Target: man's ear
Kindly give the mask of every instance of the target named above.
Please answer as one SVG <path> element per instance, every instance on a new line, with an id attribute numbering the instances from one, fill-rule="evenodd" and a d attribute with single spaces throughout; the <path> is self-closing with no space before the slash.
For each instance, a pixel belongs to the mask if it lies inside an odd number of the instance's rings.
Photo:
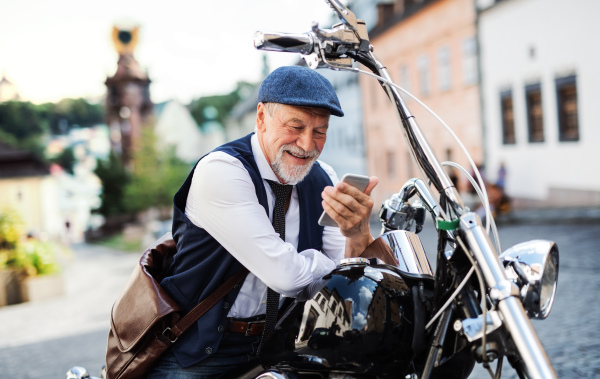
<path id="1" fill-rule="evenodd" d="M 266 117 L 266 113 L 267 111 L 264 103 L 260 102 L 259 102 L 257 106 L 256 121 L 257 131 L 264 132 L 266 127 L 265 122 Z"/>

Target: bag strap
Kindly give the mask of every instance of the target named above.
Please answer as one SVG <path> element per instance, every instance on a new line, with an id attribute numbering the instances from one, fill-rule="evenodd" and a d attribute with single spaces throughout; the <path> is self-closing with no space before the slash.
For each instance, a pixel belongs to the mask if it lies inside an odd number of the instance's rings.
<path id="1" fill-rule="evenodd" d="M 228 292 L 232 290 L 234 286 L 245 278 L 248 273 L 248 269 L 244 268 L 239 272 L 231 277 L 207 297 L 198 304 L 191 310 L 171 328 L 171 332 L 175 335 L 175 339 L 170 342 L 173 342 L 204 314 L 225 296 Z M 162 332 L 164 334 L 169 328 Z"/>

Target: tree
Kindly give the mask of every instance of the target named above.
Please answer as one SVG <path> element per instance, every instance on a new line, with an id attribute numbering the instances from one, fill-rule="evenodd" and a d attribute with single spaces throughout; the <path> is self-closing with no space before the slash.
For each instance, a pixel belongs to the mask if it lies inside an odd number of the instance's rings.
<path id="1" fill-rule="evenodd" d="M 63 150 L 60 154 L 51 160 L 52 162 L 57 164 L 63 168 L 67 172 L 72 175 L 74 174 L 74 166 L 76 162 L 74 152 L 72 147 L 68 147 Z"/>
<path id="2" fill-rule="evenodd" d="M 46 103 L 39 106 L 40 111 L 49 124 L 50 131 L 54 134 L 65 134 L 72 126 L 89 127 L 104 122 L 104 109 L 102 105 L 98 104 L 92 104 L 82 98 L 77 99 L 64 99 L 57 103 Z"/>
<path id="3" fill-rule="evenodd" d="M 8 101 L 0 104 L 0 137 L 2 141 L 16 148 L 34 152 L 38 157 L 43 157 L 43 150 L 42 137 L 48 130 L 47 122 L 42 118 L 36 106 L 29 102 Z"/>
<path id="4" fill-rule="evenodd" d="M 124 202 L 128 212 L 135 213 L 152 208 L 170 207 L 174 195 L 181 185 L 188 174 L 190 169 L 189 165 L 177 158 L 173 147 L 163 150 L 158 150 L 156 136 L 151 128 L 145 128 L 142 132 L 141 148 L 134 153 L 134 167 L 131 179 L 124 191 Z"/>
<path id="5" fill-rule="evenodd" d="M 99 208 L 94 211 L 106 217 L 111 216 L 121 215 L 126 213 L 126 209 L 124 195 L 125 187 L 130 180 L 130 176 L 124 168 L 118 155 L 111 151 L 107 160 L 102 160 L 98 161 L 97 166 L 94 172 L 98 177 L 102 184 L 102 192 L 100 196 L 101 204 Z"/>
<path id="6" fill-rule="evenodd" d="M 7 133 L 11 134 L 19 140 L 22 140 L 32 136 L 38 136 L 44 133 L 47 129 L 42 120 L 36 106 L 29 102 L 7 101 L 9 102 L 0 103 L 0 128 Z"/>

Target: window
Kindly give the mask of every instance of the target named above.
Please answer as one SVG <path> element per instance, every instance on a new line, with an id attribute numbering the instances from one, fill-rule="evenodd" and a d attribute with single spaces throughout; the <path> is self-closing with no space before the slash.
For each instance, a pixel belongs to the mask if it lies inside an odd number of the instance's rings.
<path id="1" fill-rule="evenodd" d="M 543 118 L 542 99 L 541 84 L 534 84 L 532 85 L 526 86 L 525 90 L 529 138 L 529 142 L 533 143 L 544 142 L 544 127 Z"/>
<path id="2" fill-rule="evenodd" d="M 447 46 L 443 46 L 438 49 L 439 73 L 439 86 L 441 91 L 446 91 L 450 89 L 451 85 L 451 78 L 450 55 L 450 51 Z"/>
<path id="3" fill-rule="evenodd" d="M 429 69 L 429 58 L 425 55 L 421 55 L 418 60 L 418 66 L 419 76 L 421 95 L 426 96 L 430 94 L 431 90 L 431 81 Z"/>
<path id="4" fill-rule="evenodd" d="M 323 298 L 325 297 L 321 298 L 319 305 L 320 305 L 321 310 L 325 311 L 326 303 L 327 303 L 325 298 Z"/>
<path id="5" fill-rule="evenodd" d="M 500 94 L 501 106 L 502 137 L 503 144 L 515 144 L 516 140 L 514 122 L 513 99 L 512 95 L 512 91 L 505 91 Z"/>
<path id="6" fill-rule="evenodd" d="M 475 37 L 470 37 L 463 39 L 462 46 L 462 60 L 463 82 L 465 85 L 469 85 L 476 84 L 478 80 L 477 55 L 477 42 Z"/>
<path id="7" fill-rule="evenodd" d="M 392 1 L 381 1 L 378 5 L 378 25 L 382 25 L 386 23 L 387 21 L 391 19 L 394 14 L 394 2 Z"/>
<path id="8" fill-rule="evenodd" d="M 556 85 L 557 103 L 558 115 L 559 137 L 559 141 L 579 141 L 579 135 L 578 113 L 577 100 L 576 75 L 563 78 L 559 78 L 555 80 Z"/>

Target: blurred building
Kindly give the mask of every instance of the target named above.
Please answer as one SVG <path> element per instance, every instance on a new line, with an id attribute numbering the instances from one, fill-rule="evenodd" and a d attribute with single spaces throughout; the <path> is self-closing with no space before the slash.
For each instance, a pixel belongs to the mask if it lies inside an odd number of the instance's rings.
<path id="1" fill-rule="evenodd" d="M 476 16 L 474 0 L 386 0 L 378 3 L 378 22 L 376 27 L 370 31 L 370 38 L 376 55 L 387 68 L 392 80 L 417 97 L 440 116 L 452 129 L 466 147 L 475 162 L 483 162 L 483 156 L 477 60 Z M 360 81 L 363 97 L 362 102 L 366 134 L 367 172 L 380 178 L 380 184 L 374 189 L 373 196 L 376 204 L 398 191 L 407 179 L 420 175 L 410 152 L 401 126 L 395 112 L 395 107 L 375 79 L 361 75 Z M 468 160 L 451 136 L 429 113 L 414 101 L 404 97 L 439 161 L 451 160 L 468 169 Z M 459 181 L 458 185 L 461 190 L 464 183 Z"/>
<path id="2" fill-rule="evenodd" d="M 154 106 L 155 120 L 154 130 L 159 144 L 164 148 L 173 147 L 175 150 L 175 155 L 183 161 L 189 163 L 197 161 L 205 152 L 202 146 L 204 140 L 201 130 L 187 108 L 183 105 L 174 100 L 161 103 Z"/>
<path id="3" fill-rule="evenodd" d="M 134 57 L 133 52 L 137 44 L 138 36 L 138 27 L 129 30 L 113 27 L 113 42 L 119 55 L 116 72 L 112 77 L 108 77 L 105 83 L 107 87 L 106 108 L 106 122 L 110 129 L 110 134 L 113 150 L 121 155 L 122 161 L 126 166 L 130 166 L 134 150 L 139 147 L 142 128 L 152 124 L 152 104 L 149 91 L 150 79 Z"/>
<path id="4" fill-rule="evenodd" d="M 57 192 L 55 201 L 59 209 L 59 216 L 55 222 L 64 227 L 62 236 L 67 243 L 82 242 L 86 231 L 100 227 L 104 221 L 101 215 L 92 214 L 92 210 L 100 207 L 101 182 L 94 172 L 98 160 L 105 160 L 108 156 L 111 148 L 108 129 L 106 125 L 98 125 L 87 128 L 73 128 L 65 135 L 55 136 L 48 141 L 46 152 L 48 156 L 56 156 L 66 149 L 72 149 L 75 160 L 72 174 L 55 164 L 50 166 L 50 172 L 57 185 Z"/>
<path id="5" fill-rule="evenodd" d="M 60 211 L 57 200 L 59 191 L 57 183 L 54 177 L 50 175 L 49 168 L 38 158 L 32 153 L 20 150 L 0 142 L 0 208 L 9 207 L 18 212 L 25 224 L 27 233 L 40 238 L 62 238 L 65 226 L 62 222 Z"/>
<path id="6" fill-rule="evenodd" d="M 600 52 L 595 48 L 600 30 L 600 2 L 593 0 L 570 1 L 566 0 L 478 0 L 481 59 L 483 110 L 485 125 L 486 173 L 493 181 L 502 162 L 506 167 L 506 191 L 513 197 L 516 206 L 577 206 L 600 205 L 600 176 L 596 167 L 600 157 L 598 146 L 600 139 L 600 113 L 595 111 L 600 78 L 597 71 L 600 64 Z"/>

